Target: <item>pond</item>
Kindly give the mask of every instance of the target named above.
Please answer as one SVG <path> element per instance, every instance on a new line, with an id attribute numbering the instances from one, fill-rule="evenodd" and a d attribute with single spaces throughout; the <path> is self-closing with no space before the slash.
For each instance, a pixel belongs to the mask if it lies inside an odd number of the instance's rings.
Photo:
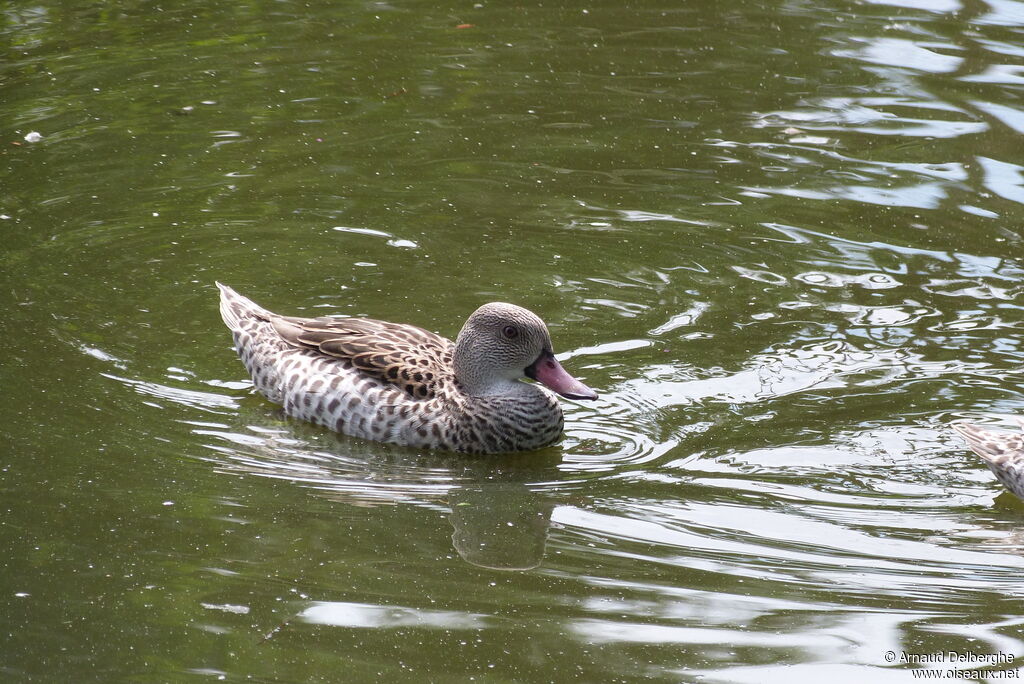
<path id="1" fill-rule="evenodd" d="M 620 3 L 247 2 L 13 2 L 0 11 L 0 331 L 4 453 L 0 454 L 0 677 L 6 681 L 517 682 L 907 682 L 926 668 L 1015 672 L 1024 657 L 1024 505 L 1005 491 L 948 425 L 963 418 L 1013 430 L 1024 409 L 1020 308 L 1024 299 L 1024 4 L 1007 0 L 799 0 Z M 552 448 L 506 456 L 461 456 L 365 442 L 290 419 L 254 392 L 217 312 L 217 280 L 275 311 L 297 316 L 346 315 L 409 322 L 453 338 L 471 311 L 495 299 L 524 305 L 547 321 L 561 364 L 601 395 L 596 402 L 565 402 L 565 437 Z"/>

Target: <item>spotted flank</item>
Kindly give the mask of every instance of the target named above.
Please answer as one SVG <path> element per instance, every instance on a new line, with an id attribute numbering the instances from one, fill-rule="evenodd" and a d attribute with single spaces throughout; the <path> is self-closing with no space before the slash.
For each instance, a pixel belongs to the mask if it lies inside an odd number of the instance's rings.
<path id="1" fill-rule="evenodd" d="M 555 392 L 571 399 L 594 399 L 598 395 L 567 373 L 555 359 L 548 330 L 542 320 L 524 308 L 504 303 L 485 304 L 470 316 L 455 342 L 415 326 L 361 318 L 302 318 L 282 316 L 266 310 L 219 282 L 221 317 L 232 332 L 235 348 L 259 392 L 284 408 L 287 414 L 352 436 L 415 447 L 473 453 L 500 453 L 534 449 L 553 444 L 561 436 L 564 418 Z M 527 376 L 541 384 L 521 382 Z"/>
<path id="2" fill-rule="evenodd" d="M 964 438 L 971 450 L 981 458 L 1004 486 L 1017 496 L 1024 499 L 1024 434 L 989 430 L 976 425 L 960 422 L 951 426 Z"/>

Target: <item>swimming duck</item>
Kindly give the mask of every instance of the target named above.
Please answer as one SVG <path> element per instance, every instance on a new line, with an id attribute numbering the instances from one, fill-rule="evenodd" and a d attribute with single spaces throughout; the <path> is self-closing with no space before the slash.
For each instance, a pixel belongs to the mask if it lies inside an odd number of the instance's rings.
<path id="1" fill-rule="evenodd" d="M 363 318 L 303 318 L 283 316 L 268 311 L 219 282 L 221 316 L 233 335 L 234 346 L 257 388 L 267 399 L 282 405 L 286 414 L 353 436 L 414 447 L 472 453 L 497 453 L 536 449 L 555 443 L 562 433 L 564 417 L 555 392 L 570 399 L 596 399 L 598 394 L 568 374 L 554 357 L 550 335 L 544 322 L 532 312 L 512 304 L 496 302 L 483 305 L 468 318 L 455 342 L 415 326 Z M 525 376 L 539 382 L 542 386 L 521 381 Z"/>
<path id="2" fill-rule="evenodd" d="M 989 430 L 976 425 L 961 422 L 951 425 L 966 441 L 971 450 L 983 459 L 985 463 L 1003 485 L 1018 497 L 1024 499 L 1024 434 Z M 1019 419 L 1023 428 L 1024 421 Z"/>

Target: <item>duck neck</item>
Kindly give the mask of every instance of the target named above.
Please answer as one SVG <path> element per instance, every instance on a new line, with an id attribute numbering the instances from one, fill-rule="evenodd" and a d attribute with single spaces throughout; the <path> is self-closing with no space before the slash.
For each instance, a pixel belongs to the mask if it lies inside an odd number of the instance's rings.
<path id="1" fill-rule="evenodd" d="M 532 387 L 515 378 L 486 373 L 481 370 L 486 367 L 486 360 L 479 350 L 472 349 L 469 345 L 459 343 L 463 341 L 460 336 L 453 351 L 453 368 L 455 377 L 464 392 L 471 396 L 517 395 Z"/>
<path id="2" fill-rule="evenodd" d="M 517 381 L 503 378 L 484 378 L 477 372 L 472 364 L 459 364 L 457 355 L 453 364 L 456 379 L 464 392 L 470 396 L 482 397 L 517 393 L 525 384 Z"/>

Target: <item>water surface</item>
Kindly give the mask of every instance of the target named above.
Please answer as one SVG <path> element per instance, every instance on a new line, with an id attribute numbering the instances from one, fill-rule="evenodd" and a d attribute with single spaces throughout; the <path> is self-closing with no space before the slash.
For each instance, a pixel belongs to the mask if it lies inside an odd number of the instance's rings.
<path id="1" fill-rule="evenodd" d="M 809 682 L 911 681 L 904 655 L 952 651 L 1010 658 L 987 669 L 1012 670 L 1023 656 L 1024 509 L 947 428 L 962 417 L 1015 429 L 1011 416 L 1023 412 L 1020 330 L 1024 185 L 1023 5 L 1005 0 L 847 3 L 824 0 L 577 6 L 403 3 L 13 3 L 0 14 L 0 238 L 5 452 L 0 458 L 1 673 L 7 681 L 614 681 Z M 408 321 L 452 337 L 477 305 L 496 298 L 526 305 L 547 320 L 563 365 L 602 394 L 597 403 L 568 403 L 565 440 L 540 452 L 497 458 L 465 458 L 365 443 L 293 421 L 252 391 L 216 311 L 216 279 L 274 310 L 295 315 L 342 314 Z"/>

